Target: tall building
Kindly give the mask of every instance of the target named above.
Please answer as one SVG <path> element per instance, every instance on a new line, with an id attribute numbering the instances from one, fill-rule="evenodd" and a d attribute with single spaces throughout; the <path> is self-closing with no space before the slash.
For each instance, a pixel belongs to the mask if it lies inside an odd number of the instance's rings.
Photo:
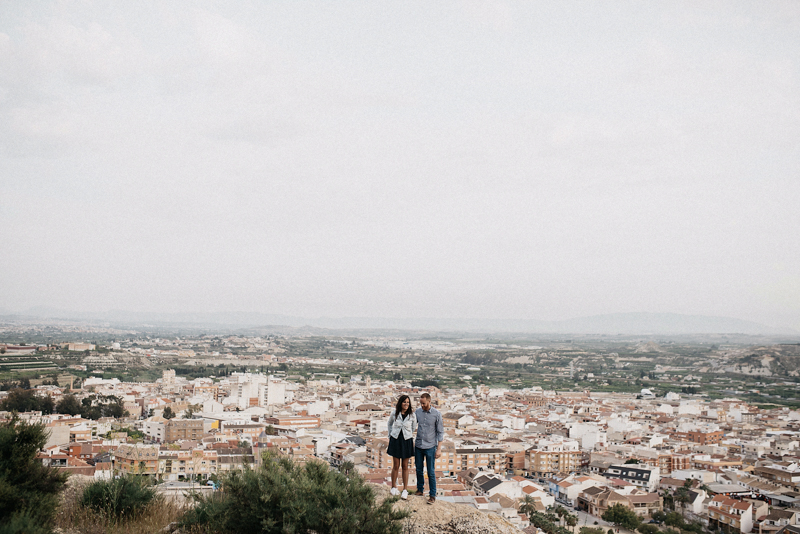
<path id="1" fill-rule="evenodd" d="M 203 434 L 203 419 L 172 419 L 165 422 L 165 442 L 172 442 L 182 440 L 198 440 L 202 438 Z"/>
<path id="2" fill-rule="evenodd" d="M 578 471 L 581 467 L 582 461 L 582 454 L 576 441 L 558 443 L 540 443 L 539 447 L 530 448 L 526 452 L 526 468 L 529 473 L 534 473 L 538 475 L 544 475 L 567 474 Z"/>
<path id="3" fill-rule="evenodd" d="M 280 405 L 285 404 L 286 384 L 283 380 L 269 375 L 267 382 L 259 387 L 259 406 L 265 406 Z"/>
<path id="4" fill-rule="evenodd" d="M 158 457 L 159 451 L 158 446 L 147 446 L 123 444 L 118 447 L 115 453 L 115 466 L 121 473 L 126 474 L 154 475 L 157 471 Z"/>

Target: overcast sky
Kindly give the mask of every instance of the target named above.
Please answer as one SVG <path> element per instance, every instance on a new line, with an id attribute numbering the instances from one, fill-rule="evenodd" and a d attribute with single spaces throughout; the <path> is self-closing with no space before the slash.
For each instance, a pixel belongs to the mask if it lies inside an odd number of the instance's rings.
<path id="1" fill-rule="evenodd" d="M 633 311 L 721 315 L 800 329 L 800 2 L 294 2 L 38 2 L 21 0 L 0 2 L 0 311 L 46 306 L 79 311 L 254 311 L 308 316 L 447 317 L 550 319 Z"/>

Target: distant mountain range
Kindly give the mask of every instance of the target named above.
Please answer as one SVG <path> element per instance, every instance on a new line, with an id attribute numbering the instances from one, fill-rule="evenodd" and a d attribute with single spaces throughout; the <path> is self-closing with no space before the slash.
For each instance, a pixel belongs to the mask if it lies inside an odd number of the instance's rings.
<path id="1" fill-rule="evenodd" d="M 377 318 L 355 317 L 332 318 L 328 317 L 308 318 L 285 315 L 242 312 L 194 313 L 154 313 L 114 310 L 102 313 L 77 312 L 42 307 L 29 309 L 25 314 L 4 314 L 4 320 L 38 318 L 72 320 L 121 326 L 187 327 L 204 328 L 224 327 L 231 328 L 253 328 L 276 326 L 338 330 L 384 330 L 495 333 L 638 335 L 735 334 L 755 335 L 798 334 L 790 328 L 777 328 L 736 318 L 665 313 L 648 313 L 636 312 L 599 315 L 556 321 L 453 318 L 447 319 L 423 318 Z"/>

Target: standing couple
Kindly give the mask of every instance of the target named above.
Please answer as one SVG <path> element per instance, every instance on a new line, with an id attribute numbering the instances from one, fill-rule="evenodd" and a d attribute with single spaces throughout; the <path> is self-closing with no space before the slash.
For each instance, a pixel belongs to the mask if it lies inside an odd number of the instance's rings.
<path id="1" fill-rule="evenodd" d="M 431 406 L 431 395 L 424 392 L 420 397 L 420 407 L 416 411 L 412 410 L 411 401 L 408 395 L 401 395 L 388 420 L 389 438 L 387 454 L 393 458 L 390 494 L 401 495 L 402 499 L 408 499 L 408 459 L 414 455 L 417 475 L 417 495 L 424 496 L 424 487 L 423 464 L 427 463 L 427 470 L 429 485 L 429 493 L 428 504 L 434 504 L 436 499 L 435 460 L 442 455 L 438 445 L 444 440 L 444 430 L 441 412 Z M 404 488 L 401 494 L 396 485 L 401 463 L 402 465 L 402 480 Z M 412 436 L 416 430 L 416 440 Z"/>

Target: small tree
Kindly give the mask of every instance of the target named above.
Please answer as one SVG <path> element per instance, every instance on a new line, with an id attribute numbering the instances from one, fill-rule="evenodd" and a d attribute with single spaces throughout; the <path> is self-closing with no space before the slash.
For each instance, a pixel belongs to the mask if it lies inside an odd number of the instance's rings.
<path id="1" fill-rule="evenodd" d="M 73 415 L 77 415 L 81 413 L 81 404 L 74 395 L 68 394 L 61 398 L 56 405 L 56 413 L 63 414 Z"/>
<path id="2" fill-rule="evenodd" d="M 574 532 L 574 527 L 577 525 L 578 521 L 578 517 L 574 515 L 568 514 L 567 513 L 566 519 L 566 523 Z"/>
<path id="3" fill-rule="evenodd" d="M 88 419 L 96 420 L 102 417 L 109 417 L 120 418 L 129 413 L 124 408 L 124 404 L 121 397 L 110 395 L 91 394 L 81 400 L 81 416 Z"/>
<path id="4" fill-rule="evenodd" d="M 618 503 L 610 507 L 602 514 L 601 518 L 606 521 L 613 524 L 618 527 L 622 527 L 631 530 L 635 530 L 640 524 L 640 520 L 636 513 L 630 508 Z"/>
<path id="5" fill-rule="evenodd" d="M 523 498 L 520 504 L 519 512 L 525 514 L 530 519 L 536 511 L 536 500 L 531 496 L 526 494 Z"/>
<path id="6" fill-rule="evenodd" d="M 663 522 L 666 518 L 667 514 L 663 511 L 662 510 L 658 510 L 652 513 L 652 519 L 659 523 Z"/>
<path id="7" fill-rule="evenodd" d="M 673 496 L 669 489 L 665 489 L 663 493 L 663 504 L 665 509 L 674 510 L 674 503 L 675 501 Z"/>
<path id="8" fill-rule="evenodd" d="M 185 420 L 186 419 L 190 419 L 193 417 L 194 413 L 201 412 L 202 410 L 202 405 L 198 404 L 191 404 L 187 409 L 184 415 Z"/>
<path id="9" fill-rule="evenodd" d="M 674 500 L 681 504 L 681 510 L 683 511 L 685 508 L 685 504 L 689 502 L 690 499 L 689 492 L 692 483 L 691 480 L 687 480 L 681 488 L 678 488 L 674 495 Z"/>
<path id="10" fill-rule="evenodd" d="M 349 461 L 345 461 L 338 468 L 340 472 L 346 476 L 348 476 L 354 472 L 355 468 L 355 466 L 353 462 Z"/>
<path id="11" fill-rule="evenodd" d="M 665 516 L 664 523 L 668 526 L 672 526 L 680 528 L 683 528 L 685 522 L 683 517 L 680 513 L 676 512 L 670 512 Z"/>
<path id="12" fill-rule="evenodd" d="M 655 525 L 647 524 L 641 524 L 637 529 L 640 534 L 656 534 L 660 531 L 659 530 Z"/>
<path id="13" fill-rule="evenodd" d="M 174 418 L 176 414 L 173 411 L 171 407 L 167 406 L 163 411 L 162 416 L 163 417 L 168 420 Z"/>
<path id="14" fill-rule="evenodd" d="M 58 502 L 58 494 L 64 486 L 67 477 L 65 473 L 43 465 L 35 456 L 47 441 L 47 430 L 43 424 L 29 424 L 14 417 L 9 421 L 0 425 L 0 524 L 10 529 L 12 524 L 17 529 L 8 532 L 49 532 L 49 528 L 52 524 Z"/>

